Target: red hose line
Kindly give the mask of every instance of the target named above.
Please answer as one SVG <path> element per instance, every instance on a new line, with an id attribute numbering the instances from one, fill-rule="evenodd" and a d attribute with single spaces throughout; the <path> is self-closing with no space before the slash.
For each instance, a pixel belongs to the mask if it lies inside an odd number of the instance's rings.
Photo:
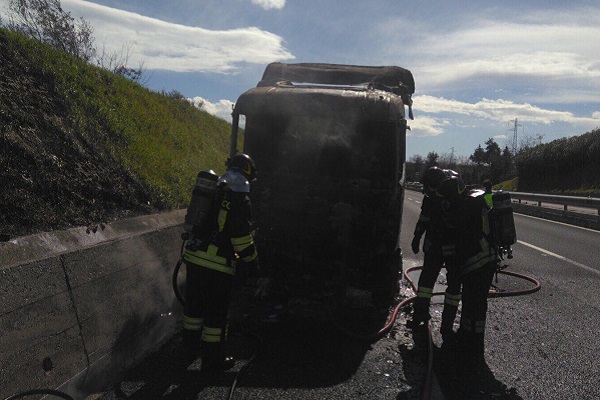
<path id="1" fill-rule="evenodd" d="M 338 329 L 342 330 L 345 334 L 354 338 L 371 342 L 377 341 L 391 330 L 394 324 L 400 309 L 416 299 L 416 295 L 402 300 L 393 310 L 390 317 L 382 329 L 375 333 L 370 335 L 362 335 L 351 332 L 339 326 Z M 517 273 L 501 270 L 498 273 L 526 280 L 534 284 L 532 288 L 523 290 L 503 292 L 489 292 L 488 298 L 503 297 L 509 297 L 530 294 L 541 290 L 541 285 L 539 281 L 529 276 Z M 430 396 L 431 391 L 433 368 L 433 343 L 430 323 L 428 323 L 428 357 L 426 374 L 421 395 L 421 400 L 428 400 Z M 422 266 L 414 266 L 406 269 L 403 274 L 413 290 L 416 293 L 418 289 L 416 285 L 407 274 L 413 271 L 422 269 Z M 431 296 L 444 295 L 446 292 L 434 292 Z"/>
<path id="2" fill-rule="evenodd" d="M 541 288 L 541 283 L 537 280 L 529 276 L 521 274 L 503 270 L 502 270 L 497 273 L 508 275 L 515 277 L 526 280 L 533 283 L 534 285 L 532 288 L 523 290 L 516 291 L 502 292 L 490 292 L 487 297 L 509 297 L 530 294 L 539 291 Z"/>
<path id="3" fill-rule="evenodd" d="M 523 290 L 506 292 L 488 292 L 488 298 L 497 297 L 509 297 L 530 294 L 538 291 L 542 288 L 540 282 L 529 276 L 512 272 L 502 270 L 497 272 L 499 273 L 524 279 L 535 284 L 532 288 Z M 426 375 L 424 381 L 423 389 L 421 393 L 421 400 L 428 400 L 430 396 L 431 391 L 433 367 L 433 343 L 430 323 L 428 323 L 428 348 L 429 352 L 428 357 L 428 363 Z M 410 283 L 415 293 L 417 292 L 417 288 L 413 281 L 408 276 L 408 272 L 415 270 L 422 269 L 421 265 L 416 267 L 412 267 L 407 269 L 404 274 L 406 278 Z M 444 295 L 444 292 L 434 292 L 432 296 L 439 295 Z"/>

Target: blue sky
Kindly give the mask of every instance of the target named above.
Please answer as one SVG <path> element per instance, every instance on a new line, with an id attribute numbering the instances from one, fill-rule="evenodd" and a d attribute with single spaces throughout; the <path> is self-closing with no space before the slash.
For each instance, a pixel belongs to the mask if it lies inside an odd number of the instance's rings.
<path id="1" fill-rule="evenodd" d="M 129 48 L 129 66 L 147 68 L 146 86 L 153 90 L 177 90 L 187 97 L 204 100 L 206 110 L 228 120 L 231 106 L 240 94 L 256 85 L 269 62 L 316 62 L 361 65 L 397 65 L 411 70 L 415 78 L 414 116 L 407 142 L 407 156 L 435 151 L 443 157 L 468 157 L 476 147 L 492 137 L 503 147 L 512 144 L 514 120 L 518 118 L 518 142 L 541 137 L 543 142 L 584 133 L 600 127 L 600 4 L 596 1 L 487 1 L 317 0 L 62 0 L 62 7 L 76 17 L 84 17 L 93 27 L 97 45 L 111 51 Z M 9 0 L 0 0 L 2 15 Z"/>

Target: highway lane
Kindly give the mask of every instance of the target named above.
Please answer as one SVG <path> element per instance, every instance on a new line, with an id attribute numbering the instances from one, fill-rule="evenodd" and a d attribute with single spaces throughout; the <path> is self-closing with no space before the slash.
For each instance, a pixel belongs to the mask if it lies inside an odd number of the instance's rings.
<path id="1" fill-rule="evenodd" d="M 231 325 L 233 353 L 239 361 L 233 369 L 222 375 L 210 376 L 199 372 L 200 360 L 190 365 L 186 358 L 179 334 L 134 368 L 124 372 L 112 388 L 101 387 L 94 399 L 111 400 L 121 399 L 144 400 L 157 398 L 178 400 L 183 399 L 225 399 L 237 373 L 257 350 L 258 357 L 236 387 L 234 399 L 330 399 L 419 400 L 422 382 L 425 372 L 425 352 L 415 348 L 412 338 L 405 326 L 406 318 L 403 312 L 399 313 L 396 323 L 387 335 L 374 343 L 358 340 L 347 332 L 364 335 L 376 333 L 385 323 L 390 315 L 384 310 L 377 310 L 371 305 L 368 293 L 349 290 L 346 306 L 331 316 L 320 301 L 291 301 L 282 310 L 269 302 L 258 302 L 251 296 L 255 288 L 247 287 L 233 299 L 237 323 Z M 418 216 L 419 204 L 404 222 L 412 230 Z M 258 345 L 256 339 L 243 333 L 243 331 L 255 334 L 262 339 L 262 346 Z"/>
<path id="2" fill-rule="evenodd" d="M 498 317 L 493 320 L 490 338 L 490 350 L 497 355 L 493 362 L 507 382 L 513 382 L 527 398 L 582 399 L 600 399 L 600 365 L 597 360 L 600 349 L 598 335 L 600 331 L 599 256 L 600 233 L 593 231 L 516 214 L 515 219 L 519 241 L 514 247 L 516 254 L 510 264 L 510 270 L 533 276 L 541 282 L 543 290 L 530 296 L 493 300 L 490 314 Z"/>
<path id="3" fill-rule="evenodd" d="M 519 229 L 518 234 L 518 239 L 521 244 L 541 251 L 547 255 L 556 257 L 557 255 L 571 261 L 572 265 L 600 274 L 600 232 L 592 230 L 561 223 L 553 222 L 530 216 L 516 214 L 515 219 L 516 223 Z"/>
<path id="4" fill-rule="evenodd" d="M 600 350 L 598 335 L 600 328 L 599 312 L 600 308 L 599 286 L 600 282 L 600 232 L 517 214 L 515 220 L 519 242 L 513 247 L 515 256 L 512 260 L 505 260 L 506 270 L 532 277 L 540 281 L 542 287 L 540 291 L 526 296 L 497 298 L 490 300 L 486 343 L 486 360 L 491 374 L 508 389 L 510 396 L 497 398 L 532 399 L 600 399 L 600 363 L 596 360 Z M 416 218 L 410 215 L 421 205 L 422 195 L 414 192 L 407 192 L 405 204 L 405 222 L 403 235 L 405 242 L 412 233 L 407 227 L 408 221 L 416 222 Z M 506 291 L 521 289 L 532 286 L 529 282 L 499 274 L 497 286 Z M 452 387 L 443 384 L 443 390 L 451 391 Z"/>
<path id="5" fill-rule="evenodd" d="M 600 399 L 599 383 L 600 368 L 597 362 L 599 322 L 598 276 L 597 254 L 587 255 L 597 251 L 597 233 L 552 222 L 515 215 L 519 242 L 514 246 L 515 258 L 507 261 L 508 270 L 533 277 L 541 282 L 543 288 L 534 294 L 517 297 L 495 298 L 490 300 L 486 345 L 487 374 L 477 389 L 479 395 L 468 399 Z M 262 354 L 252 366 L 236 391 L 236 398 L 319 399 L 419 399 L 420 381 L 424 375 L 423 355 L 414 349 L 411 333 L 405 329 L 406 315 L 401 312 L 390 335 L 369 346 L 340 335 L 327 324 L 298 320 L 292 314 L 278 322 L 256 321 L 255 326 L 265 340 Z M 127 372 L 123 380 L 115 384 L 114 389 L 96 397 L 104 400 L 164 398 L 225 398 L 234 375 L 231 371 L 221 378 L 208 379 L 200 374 L 195 367 L 182 365 L 180 338 L 176 337 L 137 367 Z M 415 255 L 410 249 L 410 243 L 422 202 L 422 193 L 406 191 L 401 239 L 405 268 L 422 265 L 422 253 Z M 237 356 L 243 361 L 257 345 L 252 339 L 242 335 L 233 337 Z M 500 274 L 497 284 L 504 291 L 531 287 L 531 283 Z M 459 390 L 437 374 L 447 399 L 464 399 Z M 432 308 L 434 331 L 439 325 L 441 299 L 437 297 Z M 249 315 L 268 315 L 279 311 L 268 309 Z M 350 320 L 357 320 L 357 309 L 348 309 Z M 412 295 L 404 287 L 403 294 Z"/>

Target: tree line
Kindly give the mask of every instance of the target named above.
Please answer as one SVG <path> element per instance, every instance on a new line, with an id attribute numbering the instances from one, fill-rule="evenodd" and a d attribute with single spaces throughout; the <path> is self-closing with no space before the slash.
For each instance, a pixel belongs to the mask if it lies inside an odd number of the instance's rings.
<path id="1" fill-rule="evenodd" d="M 597 196 L 600 191 L 600 128 L 579 136 L 558 139 L 551 142 L 528 148 L 518 154 L 517 161 L 517 171 L 519 179 L 519 185 L 530 191 L 546 192 L 551 191 L 573 191 Z"/>
<path id="2" fill-rule="evenodd" d="M 486 179 L 490 179 L 495 185 L 518 177 L 518 191 L 559 192 L 596 195 L 600 194 L 600 128 L 582 135 L 559 139 L 546 143 L 541 143 L 542 136 L 524 138 L 517 153 L 513 154 L 508 145 L 502 148 L 491 137 L 482 145 L 478 145 L 470 156 L 456 158 L 430 151 L 425 157 L 418 155 L 413 156 L 406 162 L 406 180 L 411 181 L 419 181 L 426 169 L 432 166 L 456 170 L 467 184 L 480 184 Z"/>
<path id="3" fill-rule="evenodd" d="M 464 181 L 468 184 L 478 184 L 487 178 L 496 183 L 510 179 L 514 174 L 514 170 L 513 166 L 514 158 L 507 145 L 503 150 L 499 145 L 492 137 L 485 142 L 484 147 L 480 145 L 475 149 L 473 154 L 466 158 L 462 157 L 455 158 L 451 156 L 444 155 L 440 156 L 437 152 L 431 151 L 424 157 L 417 155 L 410 158 L 406 165 L 406 176 L 408 181 L 419 181 L 423 175 L 425 170 L 433 166 L 454 170 L 459 173 Z"/>

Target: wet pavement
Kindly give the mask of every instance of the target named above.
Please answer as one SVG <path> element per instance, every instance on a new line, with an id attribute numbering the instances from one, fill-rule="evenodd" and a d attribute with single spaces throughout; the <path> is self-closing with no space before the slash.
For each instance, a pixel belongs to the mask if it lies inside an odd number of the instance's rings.
<path id="1" fill-rule="evenodd" d="M 255 287 L 251 284 L 243 287 L 234 298 L 230 315 L 230 353 L 237 359 L 233 369 L 220 374 L 200 373 L 202 358 L 190 360 L 179 333 L 134 367 L 122 373 L 111 387 L 106 387 L 89 396 L 86 400 L 145 399 L 373 399 L 381 400 L 446 399 L 492 399 L 517 400 L 522 398 L 495 378 L 494 372 L 486 362 L 471 370 L 456 348 L 443 346 L 438 330 L 444 297 L 434 297 L 431 308 L 432 344 L 432 372 L 428 375 L 428 341 L 426 336 L 416 337 L 405 325 L 412 308 L 409 304 L 399 310 L 394 321 L 389 321 L 396 307 L 375 309 L 367 292 L 349 289 L 342 307 L 328 295 L 299 299 L 290 299 L 286 302 L 259 300 L 253 297 Z M 415 295 L 405 281 L 397 298 L 398 303 Z M 435 291 L 445 291 L 444 275 L 440 274 Z M 423 394 L 426 376 L 432 379 L 428 395 Z M 373 336 L 391 323 L 391 328 L 374 341 Z M 416 283 L 419 274 L 418 270 L 408 274 Z"/>
<path id="2" fill-rule="evenodd" d="M 373 343 L 366 339 L 381 329 L 386 323 L 393 308 L 378 310 L 372 306 L 369 293 L 349 290 L 343 307 L 332 307 L 328 298 L 301 299 L 289 300 L 283 307 L 276 302 L 258 301 L 252 297 L 253 288 L 250 284 L 234 301 L 231 317 L 230 349 L 237 361 L 234 368 L 221 374 L 212 375 L 200 372 L 201 358 L 190 362 L 183 347 L 180 334 L 175 336 L 135 367 L 126 372 L 113 387 L 87 398 L 108 400 L 115 399 L 345 399 L 419 399 L 426 366 L 426 354 L 422 348 L 415 347 L 412 336 L 404 326 L 406 315 L 400 311 L 393 326 L 385 336 Z"/>

